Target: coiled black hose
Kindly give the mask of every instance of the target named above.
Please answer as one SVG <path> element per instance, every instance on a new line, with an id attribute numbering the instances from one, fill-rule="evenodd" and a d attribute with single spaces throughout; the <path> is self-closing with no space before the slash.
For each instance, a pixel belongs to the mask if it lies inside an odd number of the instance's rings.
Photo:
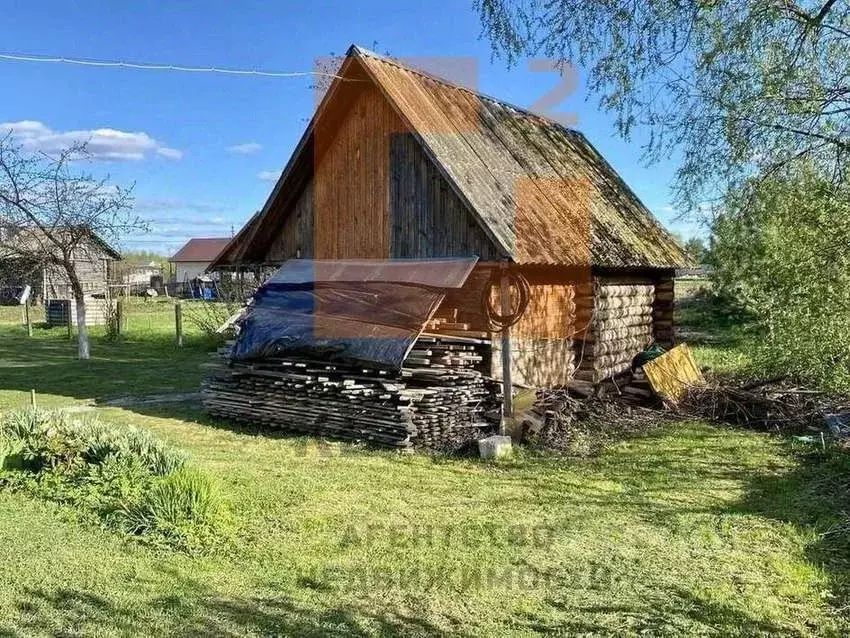
<path id="1" fill-rule="evenodd" d="M 516 324 L 524 313 L 528 305 L 530 297 L 530 287 L 526 278 L 519 272 L 506 269 L 494 269 L 483 289 L 482 298 L 482 304 L 490 329 L 495 332 L 500 332 Z M 516 290 L 516 305 L 508 315 L 501 315 L 501 286 L 503 278 L 507 278 L 507 288 L 509 292 L 512 288 Z M 494 287 L 500 291 L 498 295 L 492 295 Z M 494 308 L 494 300 L 499 302 L 499 309 Z"/>

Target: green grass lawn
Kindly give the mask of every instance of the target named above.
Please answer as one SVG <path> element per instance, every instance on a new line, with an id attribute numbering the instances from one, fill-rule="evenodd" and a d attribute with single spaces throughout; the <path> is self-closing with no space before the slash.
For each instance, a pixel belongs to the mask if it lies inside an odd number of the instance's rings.
<path id="1" fill-rule="evenodd" d="M 103 326 L 91 326 L 92 356 L 88 361 L 76 361 L 76 332 L 70 341 L 65 327 L 46 328 L 43 324 L 35 324 L 32 338 L 27 338 L 19 307 L 0 307 L 0 339 L 3 345 L 0 351 L 0 409 L 28 404 L 30 389 L 36 389 L 39 405 L 51 407 L 127 395 L 153 395 L 160 393 L 198 390 L 204 371 L 202 365 L 211 360 L 209 353 L 214 346 L 190 321 L 184 321 L 184 347 L 178 348 L 176 343 L 173 302 L 132 300 L 126 306 L 126 325 L 119 341 L 107 341 Z M 43 320 L 43 310 L 32 310 L 32 318 Z M 191 312 L 192 302 L 183 305 Z"/>
<path id="2" fill-rule="evenodd" d="M 848 503 L 848 457 L 803 450 L 780 438 L 693 423 L 674 423 L 650 435 L 618 443 L 593 460 L 547 458 L 524 453 L 497 463 L 393 453 L 281 436 L 274 432 L 232 427 L 208 418 L 194 405 L 164 404 L 126 409 L 96 407 L 101 419 L 142 426 L 190 452 L 199 466 L 218 480 L 236 521 L 233 542 L 219 554 L 197 557 L 155 548 L 77 519 L 71 508 L 0 490 L 0 634 L 411 635 L 532 635 L 542 633 L 636 635 L 847 635 L 849 550 L 833 527 Z M 109 396 L 197 389 L 210 344 L 198 334 L 189 335 L 185 349 L 175 348 L 166 304 L 116 344 L 94 335 L 91 362 L 73 361 L 74 348 L 61 330 L 38 330 L 31 341 L 14 321 L 0 326 L 0 409 L 24 405 L 33 386 L 42 405 L 97 404 Z"/>

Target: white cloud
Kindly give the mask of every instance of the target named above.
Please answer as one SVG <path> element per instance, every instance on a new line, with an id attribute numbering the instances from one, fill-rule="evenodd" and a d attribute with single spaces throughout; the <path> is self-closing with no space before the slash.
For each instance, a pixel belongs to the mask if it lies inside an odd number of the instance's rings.
<path id="1" fill-rule="evenodd" d="M 149 213 L 154 212 L 191 212 L 204 214 L 228 212 L 230 208 L 224 204 L 196 201 L 187 201 L 175 198 L 139 197 L 135 203 L 135 210 Z"/>
<path id="2" fill-rule="evenodd" d="M 281 171 L 263 170 L 257 174 L 258 179 L 265 181 L 276 181 L 280 177 Z"/>
<path id="3" fill-rule="evenodd" d="M 93 159 L 100 160 L 135 161 L 142 160 L 152 152 L 170 159 L 181 159 L 182 151 L 164 146 L 145 132 L 127 132 L 109 128 L 105 128 L 59 132 L 51 129 L 42 122 L 29 120 L 22 121 L 0 123 L 0 134 L 10 133 L 28 150 L 49 153 L 58 153 L 76 143 L 86 143 L 88 152 Z"/>
<path id="4" fill-rule="evenodd" d="M 256 153 L 262 150 L 262 145 L 255 142 L 249 142 L 231 146 L 227 148 L 228 152 L 236 154 L 247 155 Z"/>
<path id="5" fill-rule="evenodd" d="M 172 159 L 177 160 L 182 159 L 183 155 L 183 151 L 176 149 L 168 147 L 161 147 L 156 149 L 157 154 L 168 159 Z"/>

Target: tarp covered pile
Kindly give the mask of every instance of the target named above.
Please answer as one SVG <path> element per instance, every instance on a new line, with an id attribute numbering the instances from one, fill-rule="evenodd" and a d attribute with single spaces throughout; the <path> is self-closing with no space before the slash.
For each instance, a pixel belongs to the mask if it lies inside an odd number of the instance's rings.
<path id="1" fill-rule="evenodd" d="M 475 259 L 414 261 L 318 261 L 294 260 L 286 263 L 259 291 L 240 325 L 239 335 L 226 356 L 226 363 L 204 381 L 203 400 L 206 409 L 214 415 L 309 434 L 402 447 L 422 447 L 444 450 L 456 449 L 492 427 L 486 416 L 499 410 L 498 385 L 484 375 L 491 357 L 489 340 L 455 335 L 423 334 L 423 330 L 445 297 L 446 290 L 461 287 L 474 267 Z"/>

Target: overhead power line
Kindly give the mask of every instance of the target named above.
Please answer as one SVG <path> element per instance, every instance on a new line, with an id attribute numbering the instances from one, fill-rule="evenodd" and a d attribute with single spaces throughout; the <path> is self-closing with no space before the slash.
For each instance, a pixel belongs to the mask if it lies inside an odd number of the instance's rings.
<path id="1" fill-rule="evenodd" d="M 94 67 L 121 68 L 140 70 L 151 70 L 247 76 L 286 78 L 314 76 L 346 79 L 333 73 L 318 71 L 300 71 L 290 72 L 210 67 L 200 67 L 180 65 L 118 61 L 73 58 L 61 56 L 57 57 L 42 56 L 20 53 L 0 53 L 0 60 L 79 65 Z"/>

